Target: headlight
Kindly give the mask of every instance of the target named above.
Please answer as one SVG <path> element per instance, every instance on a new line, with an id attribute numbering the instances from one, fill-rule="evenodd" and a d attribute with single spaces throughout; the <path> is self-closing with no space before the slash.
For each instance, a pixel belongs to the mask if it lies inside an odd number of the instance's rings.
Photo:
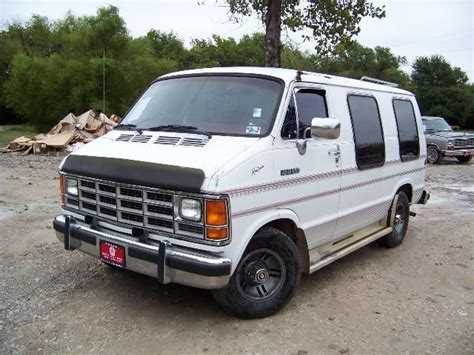
<path id="1" fill-rule="evenodd" d="M 447 145 L 448 149 L 450 149 L 454 148 L 454 142 L 452 140 L 448 140 L 448 144 Z"/>
<path id="2" fill-rule="evenodd" d="M 77 181 L 76 179 L 66 178 L 66 184 L 65 189 L 67 194 L 75 196 L 79 195 L 78 194 L 78 186 Z"/>
<path id="3" fill-rule="evenodd" d="M 201 220 L 202 210 L 202 206 L 200 201 L 195 199 L 183 198 L 180 202 L 180 206 L 179 213 L 182 218 L 193 221 L 199 221 Z"/>

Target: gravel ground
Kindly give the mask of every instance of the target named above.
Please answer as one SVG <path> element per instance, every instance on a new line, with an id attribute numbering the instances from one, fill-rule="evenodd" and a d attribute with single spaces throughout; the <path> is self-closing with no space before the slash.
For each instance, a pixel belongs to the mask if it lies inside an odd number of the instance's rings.
<path id="1" fill-rule="evenodd" d="M 429 353 L 474 354 L 474 165 L 459 165 L 455 161 L 427 168 L 427 184 L 433 196 L 428 206 L 414 206 L 418 216 L 412 219 L 406 240 L 400 247 L 388 250 L 372 244 L 311 275 L 304 276 L 294 299 L 282 312 L 265 319 L 244 321 L 227 316 L 215 306 L 209 292 L 177 285 L 160 285 L 154 279 L 128 272 L 116 271 L 79 252 L 66 252 L 55 238 L 51 226 L 52 219 L 59 211 L 57 169 L 60 157 L 0 154 L 0 353 L 170 353 L 235 353 L 239 352 L 304 354 L 323 353 Z"/>

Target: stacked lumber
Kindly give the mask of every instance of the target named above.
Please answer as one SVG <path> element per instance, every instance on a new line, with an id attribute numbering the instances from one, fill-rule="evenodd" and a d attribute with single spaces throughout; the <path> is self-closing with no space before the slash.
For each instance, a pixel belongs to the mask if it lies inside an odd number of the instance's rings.
<path id="1" fill-rule="evenodd" d="M 120 116 L 114 115 L 108 117 L 104 114 L 93 110 L 90 110 L 78 116 L 70 113 L 61 120 L 46 134 L 40 134 L 32 138 L 28 138 L 23 136 L 15 139 L 7 146 L 7 151 L 24 151 L 25 155 L 30 153 L 39 154 L 55 151 L 63 151 L 70 152 L 87 143 L 103 135 L 114 128 L 121 120 Z"/>

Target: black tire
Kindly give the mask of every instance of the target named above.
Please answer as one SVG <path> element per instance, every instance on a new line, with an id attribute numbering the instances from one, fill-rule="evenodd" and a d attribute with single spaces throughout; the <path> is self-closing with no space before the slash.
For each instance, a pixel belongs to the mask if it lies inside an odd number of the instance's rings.
<path id="1" fill-rule="evenodd" d="M 400 191 L 396 193 L 398 197 L 397 203 L 395 207 L 396 210 L 395 215 L 395 221 L 393 227 L 393 231 L 389 234 L 379 239 L 379 244 L 383 246 L 388 248 L 392 248 L 397 246 L 401 244 L 405 237 L 407 230 L 409 222 L 409 201 L 407 196 L 404 191 Z M 392 213 L 392 209 L 390 209 L 388 217 L 390 220 Z"/>
<path id="2" fill-rule="evenodd" d="M 275 313 L 285 306 L 293 297 L 301 278 L 301 259 L 298 249 L 291 239 L 284 233 L 272 227 L 265 227 L 256 233 L 246 249 L 228 285 L 224 288 L 213 291 L 213 295 L 217 303 L 227 312 L 237 317 L 246 319 L 266 317 Z"/>
<path id="3" fill-rule="evenodd" d="M 433 164 L 439 164 L 443 158 L 441 152 L 434 146 L 428 146 L 427 151 L 427 159 L 428 163 Z"/>
<path id="4" fill-rule="evenodd" d="M 460 157 L 456 157 L 459 162 L 462 163 L 467 163 L 471 161 L 472 157 L 472 156 L 464 156 Z"/>

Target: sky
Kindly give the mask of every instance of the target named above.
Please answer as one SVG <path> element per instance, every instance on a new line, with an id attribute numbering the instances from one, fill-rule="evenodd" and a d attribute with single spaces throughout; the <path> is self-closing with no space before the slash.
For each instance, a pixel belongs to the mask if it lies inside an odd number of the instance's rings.
<path id="1" fill-rule="evenodd" d="M 383 19 L 364 19 L 361 23 L 361 33 L 355 38 L 362 44 L 372 48 L 378 45 L 391 48 L 395 54 L 406 57 L 411 64 L 416 57 L 437 54 L 444 56 L 452 65 L 459 67 L 468 74 L 470 82 L 474 82 L 474 0 L 447 0 L 443 1 L 423 0 L 371 0 L 376 6 L 385 5 L 387 16 Z M 89 0 L 0 0 L 0 27 L 15 21 L 26 21 L 33 13 L 45 16 L 52 20 L 63 17 L 69 9 L 77 16 L 94 14 L 99 6 L 111 4 L 117 6 L 132 36 L 140 36 L 146 34 L 149 29 L 156 29 L 162 31 L 172 31 L 181 37 L 188 45 L 193 38 L 203 39 L 215 34 L 222 36 L 239 38 L 246 34 L 264 30 L 263 26 L 254 18 L 246 18 L 242 23 L 236 24 L 228 20 L 228 10 L 223 0 L 206 0 L 204 5 L 198 5 L 198 0 L 140 0 L 136 1 L 114 0 L 105 1 Z M 301 33 L 283 33 L 283 40 L 290 40 L 302 49 L 311 51 L 315 42 L 302 42 Z M 409 65 L 403 69 L 410 72 Z"/>

